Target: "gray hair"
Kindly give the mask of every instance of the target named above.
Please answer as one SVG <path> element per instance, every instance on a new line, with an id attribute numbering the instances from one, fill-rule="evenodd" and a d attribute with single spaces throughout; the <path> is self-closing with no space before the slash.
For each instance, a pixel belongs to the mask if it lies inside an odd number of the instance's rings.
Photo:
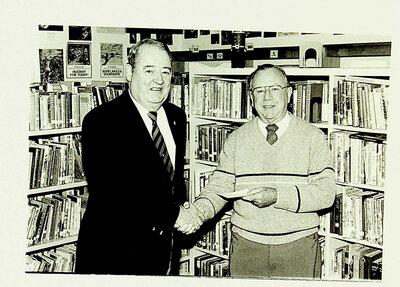
<path id="1" fill-rule="evenodd" d="M 140 53 L 140 48 L 145 45 L 157 47 L 161 50 L 165 51 L 168 55 L 171 62 L 172 62 L 172 55 L 167 45 L 166 44 L 150 38 L 145 38 L 147 39 L 142 40 L 133 46 L 132 46 L 128 55 L 128 64 L 132 65 L 131 66 L 134 71 L 136 61 L 138 56 Z"/>
<path id="2" fill-rule="evenodd" d="M 259 71 L 271 69 L 275 69 L 282 74 L 282 75 L 286 80 L 287 84 L 289 84 L 286 73 L 285 72 L 281 67 L 271 64 L 262 64 L 264 65 L 259 65 L 256 70 L 252 72 L 249 76 L 247 81 L 248 85 L 248 89 L 250 89 L 251 84 L 255 76 Z"/>

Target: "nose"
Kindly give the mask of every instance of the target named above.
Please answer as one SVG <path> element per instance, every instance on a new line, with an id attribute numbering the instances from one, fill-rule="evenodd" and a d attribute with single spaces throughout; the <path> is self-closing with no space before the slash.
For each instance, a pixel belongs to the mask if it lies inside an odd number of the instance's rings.
<path id="1" fill-rule="evenodd" d="M 156 73 L 154 78 L 153 81 L 158 84 L 161 85 L 164 83 L 164 79 L 163 78 L 162 73 Z"/>
<path id="2" fill-rule="evenodd" d="M 271 100 L 272 98 L 272 94 L 270 90 L 271 89 L 266 89 L 264 97 L 264 100 Z"/>

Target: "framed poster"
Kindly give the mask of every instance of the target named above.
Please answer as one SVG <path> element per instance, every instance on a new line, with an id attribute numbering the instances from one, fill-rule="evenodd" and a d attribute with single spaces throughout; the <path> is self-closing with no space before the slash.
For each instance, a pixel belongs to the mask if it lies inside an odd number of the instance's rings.
<path id="1" fill-rule="evenodd" d="M 101 58 L 101 63 L 100 68 L 101 66 L 100 76 L 104 78 L 110 78 L 108 77 L 116 78 L 123 77 L 123 70 L 122 43 L 101 43 L 100 46 L 101 55 L 100 60 Z"/>
<path id="2" fill-rule="evenodd" d="M 38 25 L 39 31 L 63 31 L 63 26 L 61 25 Z"/>
<path id="3" fill-rule="evenodd" d="M 64 80 L 64 70 L 63 49 L 39 49 L 40 71 L 40 79 L 42 83 L 56 83 Z"/>
<path id="4" fill-rule="evenodd" d="M 91 50 L 90 43 L 68 43 L 67 46 L 67 78 L 89 78 L 92 76 L 91 67 Z"/>
<path id="5" fill-rule="evenodd" d="M 69 40 L 84 40 L 88 41 L 92 40 L 91 33 L 91 27 L 89 26 L 69 26 Z"/>

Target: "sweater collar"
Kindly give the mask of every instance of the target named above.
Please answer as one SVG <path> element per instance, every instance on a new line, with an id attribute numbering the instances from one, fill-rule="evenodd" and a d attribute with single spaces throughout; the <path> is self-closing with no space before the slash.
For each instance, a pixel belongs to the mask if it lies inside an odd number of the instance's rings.
<path id="1" fill-rule="evenodd" d="M 278 139 L 284 134 L 288 127 L 290 122 L 291 116 L 290 112 L 287 112 L 284 117 L 283 119 L 278 122 L 274 123 L 278 126 L 276 133 L 278 137 Z M 257 118 L 259 127 L 265 138 L 267 134 L 266 126 L 268 125 L 268 124 L 264 122 L 258 117 Z"/>

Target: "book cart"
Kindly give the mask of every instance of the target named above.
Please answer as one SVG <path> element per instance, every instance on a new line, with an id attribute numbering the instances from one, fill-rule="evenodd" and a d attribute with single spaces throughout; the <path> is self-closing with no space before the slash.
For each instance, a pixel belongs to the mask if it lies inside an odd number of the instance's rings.
<path id="1" fill-rule="evenodd" d="M 326 134 L 334 161 L 337 184 L 337 194 L 335 202 L 332 207 L 321 212 L 319 233 L 323 262 L 322 279 L 326 280 L 349 279 L 354 280 L 381 279 L 382 270 L 384 185 L 385 171 L 387 116 L 387 103 L 389 92 L 389 68 L 309 68 L 283 67 L 294 90 L 290 107 L 293 113 L 314 124 Z M 210 67 L 200 63 L 189 63 L 189 128 L 190 202 L 194 200 L 206 183 L 209 176 L 218 164 L 218 154 L 227 136 L 237 127 L 246 122 L 253 116 L 246 90 L 246 78 L 255 68 L 232 68 L 228 65 L 223 64 L 217 67 Z M 181 261 L 181 275 L 222 276 L 229 276 L 230 215 L 233 210 L 224 210 L 207 230 L 199 229 L 197 242 L 193 248 L 184 251 Z"/>

